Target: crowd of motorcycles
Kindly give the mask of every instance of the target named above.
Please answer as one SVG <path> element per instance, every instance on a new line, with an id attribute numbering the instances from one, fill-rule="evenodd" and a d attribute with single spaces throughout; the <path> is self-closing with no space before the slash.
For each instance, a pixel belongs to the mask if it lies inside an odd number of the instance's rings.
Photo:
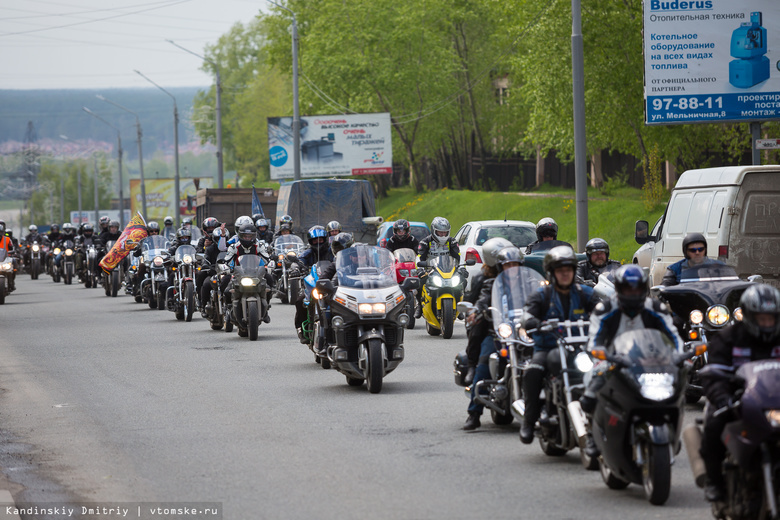
<path id="1" fill-rule="evenodd" d="M 553 458 L 578 449 L 584 468 L 599 471 L 607 487 L 620 490 L 634 483 L 642 486 L 649 503 L 665 504 L 671 492 L 671 468 L 684 440 L 698 486 L 703 484 L 703 467 L 697 451 L 702 438 L 700 423 L 683 430 L 684 406 L 702 399 L 701 372 L 707 368 L 706 339 L 740 318 L 739 295 L 757 280 L 741 281 L 730 266 L 711 266 L 686 273 L 684 282 L 674 287 L 654 288 L 654 295 L 667 303 L 682 321 L 683 352 L 674 351 L 666 337 L 654 330 L 630 331 L 618 336 L 609 350 L 587 351 L 589 321 L 543 321 L 536 330 L 523 329 L 523 309 L 530 295 L 549 282 L 535 270 L 522 266 L 502 270 L 494 282 L 489 312 L 499 350 L 489 358 L 490 377 L 476 383 L 475 399 L 488 410 L 495 425 L 507 425 L 524 417 L 523 377 L 534 350 L 533 333 L 539 331 L 554 335 L 558 346 L 551 354 L 542 394 L 543 409 L 536 433 L 542 451 Z M 34 280 L 46 272 L 56 282 L 72 283 L 76 278 L 88 288 L 103 287 L 107 296 L 115 297 L 121 287 L 137 301 L 154 309 L 173 311 L 177 320 L 191 321 L 198 308 L 213 330 L 237 331 L 238 335 L 256 341 L 273 295 L 286 305 L 302 301 L 307 314 L 302 326 L 302 338 L 322 368 L 339 371 L 351 387 L 365 384 L 370 393 L 380 393 L 384 377 L 397 368 L 404 358 L 404 330 L 415 327 L 415 305 L 421 305 L 425 329 L 430 336 L 451 337 L 457 318 L 475 310 L 471 304 L 462 301 L 466 281 L 459 262 L 446 254 L 422 263 L 412 249 L 389 250 L 365 244 L 352 244 L 335 255 L 336 284 L 324 274 L 331 263 L 324 260 L 301 272 L 298 259 L 307 247 L 299 237 L 290 234 L 276 237 L 264 256 L 243 255 L 232 266 L 225 263 L 225 251 L 212 264 L 191 245 L 180 245 L 171 256 L 169 240 L 160 235 L 145 237 L 138 247 L 141 254 L 132 254 L 106 274 L 97 264 L 111 244 L 101 248 L 91 245 L 78 252 L 84 259 L 82 270 L 76 272 L 76 244 L 22 243 L 22 268 Z M 780 518 L 780 391 L 780 362 L 761 361 L 744 364 L 732 377 L 743 386 L 729 406 L 740 411 L 723 433 L 728 455 L 723 469 L 728 485 L 728 499 L 712 506 L 716 519 Z M 578 403 L 595 360 L 609 363 L 612 374 L 598 394 L 596 409 L 588 418 Z M 603 273 L 594 291 L 603 300 L 615 294 L 612 273 Z M 468 368 L 464 352 L 454 362 L 455 383 L 472 392 L 464 380 Z M 196 286 L 197 273 L 206 273 L 203 283 L 211 297 L 202 306 Z M 589 457 L 584 445 L 589 428 L 600 454 Z M 0 284 L 6 259 L 0 249 Z M 274 286 L 268 286 L 266 272 L 273 273 Z"/>

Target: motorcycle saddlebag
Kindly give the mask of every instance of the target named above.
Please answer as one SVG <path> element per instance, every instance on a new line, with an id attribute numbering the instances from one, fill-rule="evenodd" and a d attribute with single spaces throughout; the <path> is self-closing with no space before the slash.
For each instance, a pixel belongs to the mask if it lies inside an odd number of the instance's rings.
<path id="1" fill-rule="evenodd" d="M 468 359 L 465 349 L 457 354 L 453 363 L 454 370 L 453 371 L 456 385 L 464 387 L 467 386 L 464 381 L 466 374 L 468 370 Z"/>

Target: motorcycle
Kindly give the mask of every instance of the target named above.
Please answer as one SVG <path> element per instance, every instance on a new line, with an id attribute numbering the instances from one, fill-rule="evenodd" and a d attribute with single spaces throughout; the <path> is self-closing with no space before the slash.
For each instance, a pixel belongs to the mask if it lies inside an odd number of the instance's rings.
<path id="1" fill-rule="evenodd" d="M 727 423 L 720 437 L 728 450 L 722 467 L 726 485 L 726 500 L 712 503 L 712 513 L 715 518 L 736 520 L 775 519 L 779 517 L 778 498 L 780 487 L 778 472 L 780 465 L 780 395 L 775 391 L 769 390 L 780 388 L 780 363 L 776 360 L 769 359 L 747 363 L 739 367 L 735 374 L 710 366 L 704 368 L 704 373 L 717 372 L 730 379 L 742 387 L 735 394 L 735 402 L 714 412 L 715 416 L 725 413 L 732 414 L 732 420 Z M 697 485 L 703 487 L 705 480 L 704 465 L 699 453 L 702 435 L 701 425 L 692 425 L 685 429 L 683 436 Z"/>
<path id="2" fill-rule="evenodd" d="M 334 287 L 333 282 L 327 279 L 319 279 L 311 296 L 317 299 L 327 299 L 332 316 L 330 325 L 333 329 L 335 344 L 327 346 L 327 357 L 333 368 L 345 375 L 349 386 L 361 386 L 365 379 L 369 393 L 380 393 L 385 376 L 395 370 L 404 358 L 403 335 L 408 319 L 404 293 L 419 287 L 419 279 L 409 277 L 400 288 L 397 283 L 394 271 L 394 256 L 386 249 L 360 244 L 340 251 L 337 255 L 336 260 L 338 287 Z"/>
<path id="3" fill-rule="evenodd" d="M 177 320 L 191 321 L 195 308 L 195 293 L 194 272 L 196 265 L 196 249 L 191 245 L 181 245 L 176 250 L 174 257 L 174 264 L 171 268 L 174 275 L 174 284 L 166 289 L 166 300 L 174 302 L 170 310 L 174 312 Z"/>
<path id="4" fill-rule="evenodd" d="M 426 324 L 426 330 L 429 335 L 434 336 L 442 335 L 446 339 L 451 338 L 455 321 L 457 317 L 456 308 L 457 302 L 462 299 L 467 278 L 458 272 L 458 261 L 449 255 L 442 255 L 427 261 L 421 261 L 417 263 L 418 267 L 428 268 L 429 272 L 422 289 L 421 303 Z M 468 259 L 465 265 L 474 265 L 475 259 Z"/>
<path id="5" fill-rule="evenodd" d="M 103 285 L 106 296 L 112 297 L 116 297 L 121 286 L 121 282 L 123 277 L 122 272 L 124 264 L 124 260 L 118 263 L 110 272 L 107 272 L 101 268 L 102 285 Z M 104 256 L 107 251 L 110 251 L 116 241 L 108 241 L 103 252 Z"/>
<path id="6" fill-rule="evenodd" d="M 258 331 L 261 320 L 268 313 L 268 303 L 266 297 L 267 288 L 265 278 L 266 269 L 265 262 L 261 256 L 253 255 L 242 255 L 237 258 L 233 273 L 232 284 L 232 307 L 229 318 L 237 327 L 239 337 L 248 337 L 252 341 L 256 341 L 258 337 Z"/>
<path id="7" fill-rule="evenodd" d="M 50 252 L 49 261 L 49 271 L 51 276 L 54 283 L 59 283 L 61 278 L 61 272 L 62 274 L 61 266 L 57 265 L 56 257 L 61 254 L 62 250 L 59 246 L 55 246 Z"/>
<path id="8" fill-rule="evenodd" d="M 298 299 L 301 288 L 300 274 L 297 267 L 297 258 L 304 251 L 305 247 L 303 241 L 298 236 L 292 235 L 282 235 L 275 240 L 274 245 L 274 254 L 275 262 L 273 274 L 276 281 L 276 292 L 283 304 L 294 303 Z"/>
<path id="9" fill-rule="evenodd" d="M 512 267 L 501 272 L 496 278 L 493 285 L 490 311 L 496 340 L 501 345 L 498 352 L 491 354 L 489 361 L 490 378 L 476 383 L 475 400 L 490 410 L 492 421 L 498 425 L 507 425 L 512 423 L 515 418 L 522 420 L 525 408 L 522 392 L 523 373 L 533 354 L 533 341 L 525 332 L 521 325 L 525 301 L 535 292 L 547 283 L 544 277 L 534 270 L 523 267 Z M 468 369 L 464 351 L 457 356 L 454 363 L 456 384 L 466 386 L 463 380 Z M 468 315 L 473 309 L 474 305 L 466 301 L 458 303 L 458 311 Z M 471 396 L 470 388 L 466 387 L 467 398 Z"/>
<path id="10" fill-rule="evenodd" d="M 43 254 L 42 247 L 38 240 L 34 240 L 31 244 L 27 244 L 27 250 L 26 259 L 28 260 L 29 272 L 32 280 L 37 280 L 42 269 L 42 256 Z"/>
<path id="11" fill-rule="evenodd" d="M 3 248 L 4 249 L 0 249 L 0 305 L 5 303 L 6 296 L 10 294 L 9 283 L 9 278 L 13 273 L 14 268 L 13 263 L 13 258 L 7 255 L 7 250 Z"/>
<path id="12" fill-rule="evenodd" d="M 86 288 L 95 288 L 98 286 L 102 270 L 98 264 L 98 250 L 94 244 L 91 243 L 85 247 L 83 282 Z"/>
<path id="13" fill-rule="evenodd" d="M 145 265 L 145 279 L 141 281 L 140 291 L 143 301 L 147 302 L 149 308 L 162 310 L 166 308 L 166 302 L 165 297 L 168 283 L 167 268 L 172 261 L 168 252 L 170 245 L 167 239 L 159 235 L 145 237 L 141 243 L 143 261 Z"/>
<path id="14" fill-rule="evenodd" d="M 683 270 L 680 284 L 668 287 L 660 286 L 652 288 L 653 293 L 668 304 L 675 316 L 675 322 L 688 350 L 701 341 L 705 343 L 726 326 L 738 319 L 742 312 L 737 312 L 742 293 L 756 281 L 760 281 L 761 277 L 751 276 L 748 281 L 740 280 L 733 268 L 729 266 L 716 264 L 705 264 L 699 266 Z M 686 391 L 686 402 L 690 404 L 698 402 L 702 395 L 702 389 L 699 372 L 707 363 L 706 351 L 704 355 L 691 358 L 692 367 Z"/>
<path id="15" fill-rule="evenodd" d="M 326 325 L 330 318 L 330 308 L 322 298 L 317 298 L 315 291 L 317 281 L 321 278 L 321 273 L 333 263 L 329 261 L 320 261 L 311 267 L 310 272 L 304 278 L 304 305 L 307 311 L 307 316 L 302 325 L 303 332 L 308 341 L 308 345 L 314 354 L 316 363 L 320 364 L 324 370 L 332 367 L 327 354 L 327 346 L 335 342 L 332 331 L 328 334 L 329 329 Z"/>
<path id="16" fill-rule="evenodd" d="M 416 275 L 415 266 L 417 255 L 413 249 L 403 248 L 394 251 L 395 263 L 395 270 L 397 282 L 400 286 L 406 278 Z M 414 292 L 407 293 L 406 305 L 407 307 L 405 311 L 409 317 L 409 321 L 407 325 L 407 329 L 414 329 L 415 323 L 415 312 L 416 300 Z"/>
<path id="17" fill-rule="evenodd" d="M 207 281 L 209 285 L 210 297 L 206 305 L 202 316 L 210 321 L 211 330 L 220 330 L 225 324 L 227 332 L 232 332 L 232 324 L 225 321 L 225 311 L 223 302 L 224 298 L 220 290 L 221 285 L 221 281 L 224 276 L 230 276 L 230 269 L 224 262 L 226 252 L 219 252 L 217 259 L 217 263 L 213 266 L 204 258 L 202 261 L 201 269 L 209 269 L 214 268 L 215 272 Z"/>
<path id="18" fill-rule="evenodd" d="M 72 240 L 64 240 L 61 247 L 62 251 L 62 256 L 60 260 L 61 266 L 60 265 L 63 281 L 66 285 L 71 285 L 73 277 L 75 276 L 75 248 Z"/>
<path id="19" fill-rule="evenodd" d="M 642 484 L 647 500 L 656 506 L 665 503 L 670 493 L 671 467 L 675 454 L 679 453 L 681 428 L 684 414 L 683 402 L 686 379 L 684 362 L 692 356 L 703 352 L 706 348 L 702 343 L 689 352 L 677 353 L 672 342 L 658 330 L 644 329 L 620 333 L 613 341 L 613 353 L 609 354 L 605 349 L 593 349 L 594 358 L 614 364 L 615 369 L 608 371 L 605 384 L 599 391 L 591 423 L 593 439 L 601 454 L 598 459 L 601 476 L 610 489 L 624 489 L 631 483 Z"/>

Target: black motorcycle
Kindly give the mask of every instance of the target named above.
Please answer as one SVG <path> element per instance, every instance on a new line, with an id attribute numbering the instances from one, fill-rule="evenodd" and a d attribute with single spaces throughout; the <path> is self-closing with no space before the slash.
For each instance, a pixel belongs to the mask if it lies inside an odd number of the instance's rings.
<path id="1" fill-rule="evenodd" d="M 276 239 L 273 246 L 275 262 L 273 272 L 276 283 L 276 293 L 284 304 L 290 303 L 293 304 L 297 301 L 301 290 L 301 274 L 298 270 L 297 263 L 298 258 L 305 248 L 303 241 L 298 236 L 292 235 L 282 235 Z"/>
<path id="2" fill-rule="evenodd" d="M 110 271 L 100 268 L 102 280 L 102 284 L 104 288 L 105 295 L 111 297 L 116 297 L 122 281 L 124 265 L 124 258 Z M 105 246 L 105 249 L 102 256 L 105 256 L 106 252 L 111 250 L 116 241 L 108 241 Z"/>
<path id="3" fill-rule="evenodd" d="M 612 489 L 623 489 L 631 483 L 642 484 L 647 500 L 654 505 L 664 504 L 670 494 L 672 457 L 680 451 L 681 428 L 684 412 L 683 403 L 686 378 L 684 362 L 692 356 L 703 352 L 703 345 L 692 351 L 678 353 L 670 339 L 658 330 L 644 329 L 622 333 L 613 340 L 611 355 L 603 349 L 594 349 L 593 357 L 614 364 L 615 370 L 608 370 L 606 362 L 602 368 L 607 371 L 606 382 L 597 395 L 597 402 L 591 423 L 593 439 L 601 454 L 598 460 L 602 477 L 607 486 Z"/>
<path id="4" fill-rule="evenodd" d="M 726 485 L 727 497 L 725 501 L 712 503 L 712 514 L 716 519 L 747 520 L 757 519 L 767 520 L 780 518 L 780 399 L 780 362 L 771 359 L 747 363 L 739 368 L 734 374 L 710 365 L 702 371 L 703 377 L 712 372 L 731 379 L 738 388 L 733 403 L 715 412 L 716 416 L 727 412 L 734 419 L 727 423 L 721 438 L 727 449 L 727 455 L 722 467 Z M 699 426 L 694 425 L 687 428 L 684 434 L 686 449 L 693 462 L 697 456 L 699 463 L 692 463 L 692 468 L 699 468 L 696 481 L 699 486 L 704 484 L 703 463 L 698 455 L 702 433 Z"/>
<path id="5" fill-rule="evenodd" d="M 167 270 L 172 261 L 168 252 L 170 244 L 165 238 L 159 235 L 145 237 L 141 243 L 143 261 L 145 265 L 145 279 L 141 281 L 140 291 L 143 301 L 147 302 L 149 308 L 162 310 L 166 308 L 166 292 L 168 285 L 168 279 Z"/>
<path id="6" fill-rule="evenodd" d="M 268 311 L 268 303 L 266 297 L 267 290 L 265 277 L 266 271 L 265 262 L 261 256 L 255 255 L 242 255 L 237 258 L 233 272 L 232 285 L 232 304 L 229 317 L 230 322 L 236 325 L 239 337 L 248 337 L 253 341 L 258 340 L 258 330 L 261 321 Z"/>
<path id="7" fill-rule="evenodd" d="M 98 249 L 93 243 L 83 246 L 83 282 L 86 288 L 96 288 L 100 282 L 100 279 L 102 271 L 98 264 Z"/>
<path id="8" fill-rule="evenodd" d="M 203 317 L 209 321 L 212 330 L 220 330 L 225 324 L 228 333 L 232 331 L 232 325 L 225 322 L 225 314 L 226 310 L 223 303 L 224 298 L 220 290 L 222 278 L 231 275 L 229 267 L 224 262 L 226 252 L 219 252 L 216 264 L 212 265 L 204 257 L 202 261 L 201 269 L 213 270 L 213 274 L 204 283 L 208 284 L 210 295 L 208 302 L 205 306 Z"/>
<path id="9" fill-rule="evenodd" d="M 31 244 L 27 244 L 27 250 L 26 261 L 29 268 L 28 270 L 32 280 L 37 280 L 43 268 L 43 250 L 41 242 L 35 239 Z"/>
<path id="10" fill-rule="evenodd" d="M 408 278 L 399 288 L 394 271 L 394 256 L 386 249 L 360 244 L 339 252 L 336 258 L 338 288 L 334 287 L 332 280 L 318 279 L 313 298 L 326 298 L 331 310 L 331 324 L 336 344 L 327 346 L 327 356 L 333 368 L 345 375 L 349 386 L 359 386 L 366 380 L 369 393 L 380 393 L 384 376 L 395 370 L 404 358 L 403 336 L 409 315 L 404 314 L 406 297 L 403 292 L 419 288 L 419 278 Z"/>
<path id="11" fill-rule="evenodd" d="M 675 323 L 688 351 L 700 342 L 705 343 L 727 325 L 740 318 L 737 311 L 742 293 L 755 282 L 740 280 L 732 267 L 720 264 L 704 264 L 699 266 L 683 270 L 680 284 L 668 287 L 662 286 L 653 287 L 653 291 L 661 300 L 666 302 L 674 314 Z M 707 363 L 707 353 L 693 357 L 686 395 L 686 401 L 690 404 L 698 402 L 702 395 L 702 388 L 698 373 Z M 757 279 L 751 276 L 749 280 Z"/>
<path id="12" fill-rule="evenodd" d="M 75 248 L 73 240 L 63 240 L 61 247 L 62 255 L 60 259 L 60 266 L 63 282 L 67 285 L 71 285 L 76 272 L 75 265 Z"/>
<path id="13" fill-rule="evenodd" d="M 174 257 L 174 264 L 172 267 L 174 278 L 173 285 L 167 288 L 166 295 L 166 300 L 174 302 L 170 310 L 174 312 L 177 320 L 191 321 L 195 308 L 195 290 L 194 273 L 197 266 L 196 249 L 191 245 L 180 245 L 176 250 Z"/>

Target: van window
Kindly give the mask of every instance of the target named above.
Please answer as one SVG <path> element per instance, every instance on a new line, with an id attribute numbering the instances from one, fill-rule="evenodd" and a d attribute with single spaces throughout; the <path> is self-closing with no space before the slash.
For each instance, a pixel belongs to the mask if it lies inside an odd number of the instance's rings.
<path id="1" fill-rule="evenodd" d="M 753 192 L 746 195 L 744 209 L 742 213 L 742 224 L 741 228 L 744 235 L 765 236 L 780 236 L 780 193 L 760 192 Z"/>
<path id="2" fill-rule="evenodd" d="M 676 196 L 674 200 L 670 204 L 671 211 L 670 211 L 667 219 L 668 225 L 668 236 L 681 236 L 685 234 L 688 223 L 688 217 L 692 202 L 693 194 L 689 193 L 681 193 Z"/>
<path id="3" fill-rule="evenodd" d="M 712 202 L 712 206 L 709 212 L 709 217 L 706 229 L 708 236 L 711 235 L 717 234 L 722 225 L 723 219 L 725 215 L 725 208 L 727 201 L 728 192 L 725 190 L 720 190 L 716 192 Z"/>

